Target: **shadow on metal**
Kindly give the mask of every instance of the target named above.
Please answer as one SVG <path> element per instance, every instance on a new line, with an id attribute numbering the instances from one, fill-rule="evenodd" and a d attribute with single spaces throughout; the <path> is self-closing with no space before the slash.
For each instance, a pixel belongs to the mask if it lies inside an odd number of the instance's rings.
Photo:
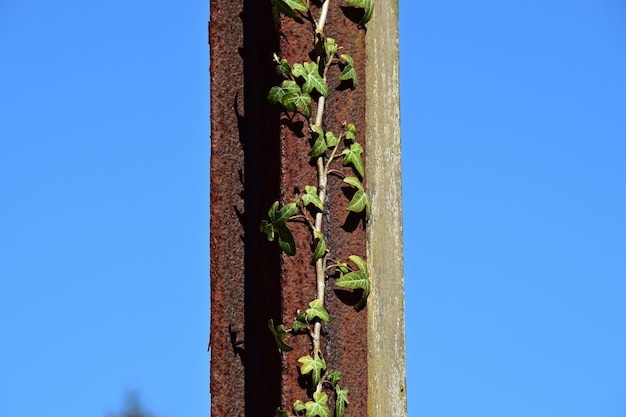
<path id="1" fill-rule="evenodd" d="M 243 347 L 240 351 L 245 371 L 245 417 L 272 416 L 281 399 L 281 365 L 275 342 L 268 330 L 267 323 L 270 318 L 276 320 L 281 318 L 280 255 L 277 244 L 271 244 L 260 230 L 261 220 L 266 218 L 268 209 L 279 198 L 280 168 L 280 114 L 278 108 L 270 106 L 266 97 L 271 87 L 276 84 L 275 64 L 272 60 L 273 53 L 278 52 L 278 35 L 274 29 L 270 1 L 244 0 L 243 12 L 240 16 L 243 24 L 244 45 L 239 51 L 244 64 L 243 114 L 237 114 L 239 138 L 244 152 L 244 171 L 240 176 L 243 182 L 244 212 L 238 216 L 244 229 L 243 241 L 245 262 L 244 305 L 245 324 Z M 242 108 L 240 103 L 235 103 L 234 109 Z M 236 102 L 242 98 L 235 97 Z"/>

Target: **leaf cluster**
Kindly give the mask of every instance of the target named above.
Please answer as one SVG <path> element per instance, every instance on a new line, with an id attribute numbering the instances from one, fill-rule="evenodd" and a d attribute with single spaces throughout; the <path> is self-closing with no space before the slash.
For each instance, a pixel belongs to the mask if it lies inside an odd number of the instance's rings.
<path id="1" fill-rule="evenodd" d="M 286 59 L 279 59 L 276 55 L 274 58 L 277 63 L 276 72 L 288 78 L 279 85 L 271 88 L 267 96 L 270 103 L 275 104 L 280 103 L 287 112 L 300 112 L 308 118 L 311 118 L 312 108 L 312 99 L 311 94 L 315 91 L 319 94 L 326 96 L 330 93 L 326 82 L 320 74 L 320 69 L 317 63 L 313 62 L 295 63 L 291 68 Z"/>
<path id="2" fill-rule="evenodd" d="M 359 82 L 353 59 L 349 54 L 338 54 L 341 48 L 334 39 L 326 36 L 323 29 L 327 14 L 322 13 L 318 23 L 309 7 L 309 0 L 271 0 L 273 17 L 276 29 L 280 30 L 280 19 L 281 15 L 297 20 L 307 19 L 316 27 L 313 37 L 313 48 L 310 61 L 298 62 L 292 65 L 285 59 L 274 55 L 276 71 L 283 79 L 280 84 L 271 88 L 266 97 L 271 104 L 280 104 L 292 119 L 297 113 L 307 118 L 310 134 L 310 146 L 308 156 L 316 160 L 318 179 L 318 186 L 304 185 L 304 192 L 296 200 L 281 207 L 278 201 L 274 202 L 268 213 L 268 219 L 261 221 L 260 229 L 270 241 L 277 240 L 279 246 L 287 255 L 294 255 L 296 250 L 293 236 L 287 224 L 293 220 L 304 220 L 310 226 L 312 256 L 310 262 L 315 268 L 315 276 L 319 289 L 327 278 L 328 270 L 334 266 L 337 287 L 360 291 L 362 296 L 355 306 L 358 310 L 365 306 L 370 290 L 370 284 L 366 262 L 361 257 L 354 255 L 349 256 L 350 264 L 339 261 L 333 266 L 326 268 L 329 253 L 324 224 L 329 208 L 324 200 L 328 176 L 332 174 L 339 175 L 352 190 L 346 207 L 346 211 L 362 214 L 367 222 L 371 212 L 370 201 L 363 184 L 365 174 L 362 145 L 356 140 L 356 126 L 344 123 L 340 132 L 325 131 L 323 120 L 325 98 L 331 93 L 325 77 L 331 65 L 338 65 L 341 70 L 338 78 L 340 82 L 349 82 L 354 90 Z M 308 333 L 312 342 L 312 353 L 298 358 L 300 374 L 310 379 L 308 401 L 295 401 L 292 411 L 298 417 L 343 417 L 348 403 L 348 389 L 342 389 L 339 384 L 341 373 L 336 370 L 328 370 L 320 342 L 320 333 L 323 325 L 332 319 L 324 306 L 324 291 L 320 292 L 304 311 L 297 310 L 290 329 L 269 319 L 268 326 L 280 352 L 289 352 L 294 348 L 286 343 L 287 339 L 298 334 Z M 344 0 L 354 7 L 363 9 L 363 17 L 359 23 L 362 28 L 371 18 L 373 11 L 373 0 Z M 353 174 L 349 177 L 331 168 L 331 163 L 340 159 L 344 167 L 351 167 Z M 275 413 L 275 417 L 292 417 L 292 412 L 278 408 Z M 335 410 L 332 414 L 328 404 L 328 395 L 334 391 Z M 317 112 L 316 119 L 312 118 L 314 106 Z M 324 3 L 330 0 L 321 0 L 322 7 L 328 7 Z"/>
<path id="3" fill-rule="evenodd" d="M 277 237 L 279 246 L 285 253 L 292 256 L 295 254 L 296 250 L 294 239 L 292 234 L 286 224 L 289 220 L 300 212 L 297 202 L 290 203 L 284 206 L 279 210 L 279 203 L 277 200 L 271 207 L 268 213 L 269 220 L 263 220 L 260 227 L 262 232 L 265 233 L 269 241 L 273 241 Z"/>
<path id="4" fill-rule="evenodd" d="M 328 395 L 324 392 L 314 392 L 312 401 L 303 402 L 299 400 L 295 401 L 293 408 L 296 415 L 302 415 L 303 412 L 306 417 L 323 417 L 330 416 L 331 412 L 327 404 L 328 400 Z M 323 382 L 331 387 L 335 394 L 335 417 L 343 417 L 345 413 L 346 407 L 349 403 L 348 395 L 349 389 L 341 389 L 338 382 L 341 377 L 340 371 L 330 370 L 323 377 Z M 299 359 L 302 374 L 313 374 L 318 370 L 323 371 L 326 365 L 322 358 L 312 359 L 309 355 Z M 275 413 L 275 417 L 292 417 L 288 411 L 278 408 Z"/>
<path id="5" fill-rule="evenodd" d="M 268 322 L 268 327 L 276 342 L 279 351 L 288 352 L 294 349 L 293 347 L 283 342 L 294 334 L 307 330 L 310 330 L 311 325 L 318 321 L 326 322 L 326 323 L 330 322 L 330 316 L 327 310 L 323 306 L 321 299 L 315 299 L 309 303 L 309 308 L 302 312 L 299 309 L 294 320 L 291 329 L 286 329 L 283 324 L 276 326 L 271 318 Z"/>

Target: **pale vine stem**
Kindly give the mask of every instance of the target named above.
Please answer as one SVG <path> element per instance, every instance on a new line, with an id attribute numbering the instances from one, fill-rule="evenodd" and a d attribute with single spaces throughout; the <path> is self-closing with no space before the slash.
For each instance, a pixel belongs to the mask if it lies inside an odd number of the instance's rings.
<path id="1" fill-rule="evenodd" d="M 327 256 L 325 253 L 321 258 L 317 260 L 315 265 L 317 286 L 317 299 L 324 305 L 326 262 Z M 318 180 L 318 194 L 323 206 L 326 198 L 327 174 L 323 156 L 319 156 L 316 161 Z M 321 323 L 318 319 L 315 323 L 312 337 L 313 343 L 314 358 L 321 350 L 320 342 L 321 328 Z M 325 0 L 322 6 L 320 17 L 316 25 L 318 31 L 323 32 L 328 12 L 330 0 Z M 315 124 L 321 127 L 323 118 L 325 102 L 325 97 L 320 95 L 317 105 L 316 111 Z M 315 218 L 315 230 L 322 233 L 323 211 L 317 211 Z M 323 382 L 320 380 L 317 385 L 315 392 L 321 392 L 323 387 Z M 326 67 L 323 74 L 324 81 L 326 81 Z M 320 60 L 318 57 L 318 65 Z"/>

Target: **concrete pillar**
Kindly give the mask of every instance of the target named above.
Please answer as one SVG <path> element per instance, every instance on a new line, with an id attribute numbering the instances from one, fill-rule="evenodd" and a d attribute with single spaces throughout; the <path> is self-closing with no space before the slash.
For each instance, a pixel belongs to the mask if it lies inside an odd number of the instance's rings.
<path id="1" fill-rule="evenodd" d="M 367 62 L 367 98 L 366 113 L 369 156 L 366 167 L 368 190 L 372 203 L 372 216 L 368 227 L 367 252 L 372 284 L 368 313 L 369 389 L 369 417 L 397 416 L 406 416 L 406 365 L 405 342 L 402 219 L 399 86 L 398 0 L 374 0 L 375 8 L 372 20 L 369 24 L 366 40 Z"/>

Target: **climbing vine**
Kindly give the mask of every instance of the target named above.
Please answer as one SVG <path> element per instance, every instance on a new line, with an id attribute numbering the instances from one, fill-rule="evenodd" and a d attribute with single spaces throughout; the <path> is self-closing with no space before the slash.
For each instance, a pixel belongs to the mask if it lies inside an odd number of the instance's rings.
<path id="1" fill-rule="evenodd" d="M 340 66 L 341 72 L 336 83 L 349 83 L 351 89 L 357 88 L 358 78 L 352 57 L 346 53 L 337 53 L 342 49 L 333 38 L 325 36 L 325 28 L 331 0 L 318 1 L 319 7 L 313 12 L 308 0 L 272 0 L 274 24 L 279 31 L 281 15 L 301 21 L 311 21 L 311 61 L 293 63 L 275 54 L 276 72 L 284 78 L 281 84 L 271 88 L 267 97 L 271 104 L 279 104 L 292 121 L 298 114 L 306 120 L 312 146 L 306 149 L 307 155 L 315 161 L 317 184 L 305 184 L 291 202 L 282 205 L 277 201 L 269 208 L 268 219 L 262 221 L 261 230 L 270 241 L 276 241 L 283 252 L 292 257 L 296 252 L 295 240 L 289 226 L 290 222 L 305 222 L 311 233 L 311 276 L 316 282 L 316 293 L 304 311 L 298 310 L 290 326 L 269 320 L 268 326 L 275 339 L 279 350 L 286 353 L 294 349 L 286 339 L 299 335 L 308 335 L 311 342 L 311 353 L 297 359 L 301 375 L 310 379 L 305 399 L 295 401 L 291 410 L 276 409 L 275 417 L 303 416 L 310 417 L 329 417 L 333 415 L 328 405 L 329 395 L 334 396 L 334 417 L 343 417 L 349 403 L 348 390 L 340 385 L 341 371 L 327 368 L 321 341 L 324 324 L 332 320 L 324 305 L 325 287 L 328 279 L 335 278 L 334 285 L 341 288 L 361 291 L 361 298 L 354 306 L 359 310 L 365 306 L 370 290 L 370 284 L 366 262 L 357 254 L 350 255 L 347 260 L 332 258 L 332 249 L 326 245 L 326 213 L 337 208 L 330 207 L 327 197 L 328 175 L 337 175 L 343 179 L 343 183 L 354 191 L 344 209 L 362 216 L 367 223 L 370 215 L 370 202 L 363 183 L 365 173 L 362 157 L 363 149 L 356 139 L 356 126 L 347 120 L 340 126 L 326 126 L 324 119 L 326 100 L 330 93 L 328 75 L 331 66 Z M 363 11 L 358 26 L 362 27 L 372 18 L 373 0 L 344 0 L 350 5 Z M 352 169 L 354 175 L 346 176 L 334 167 L 339 163 Z"/>

